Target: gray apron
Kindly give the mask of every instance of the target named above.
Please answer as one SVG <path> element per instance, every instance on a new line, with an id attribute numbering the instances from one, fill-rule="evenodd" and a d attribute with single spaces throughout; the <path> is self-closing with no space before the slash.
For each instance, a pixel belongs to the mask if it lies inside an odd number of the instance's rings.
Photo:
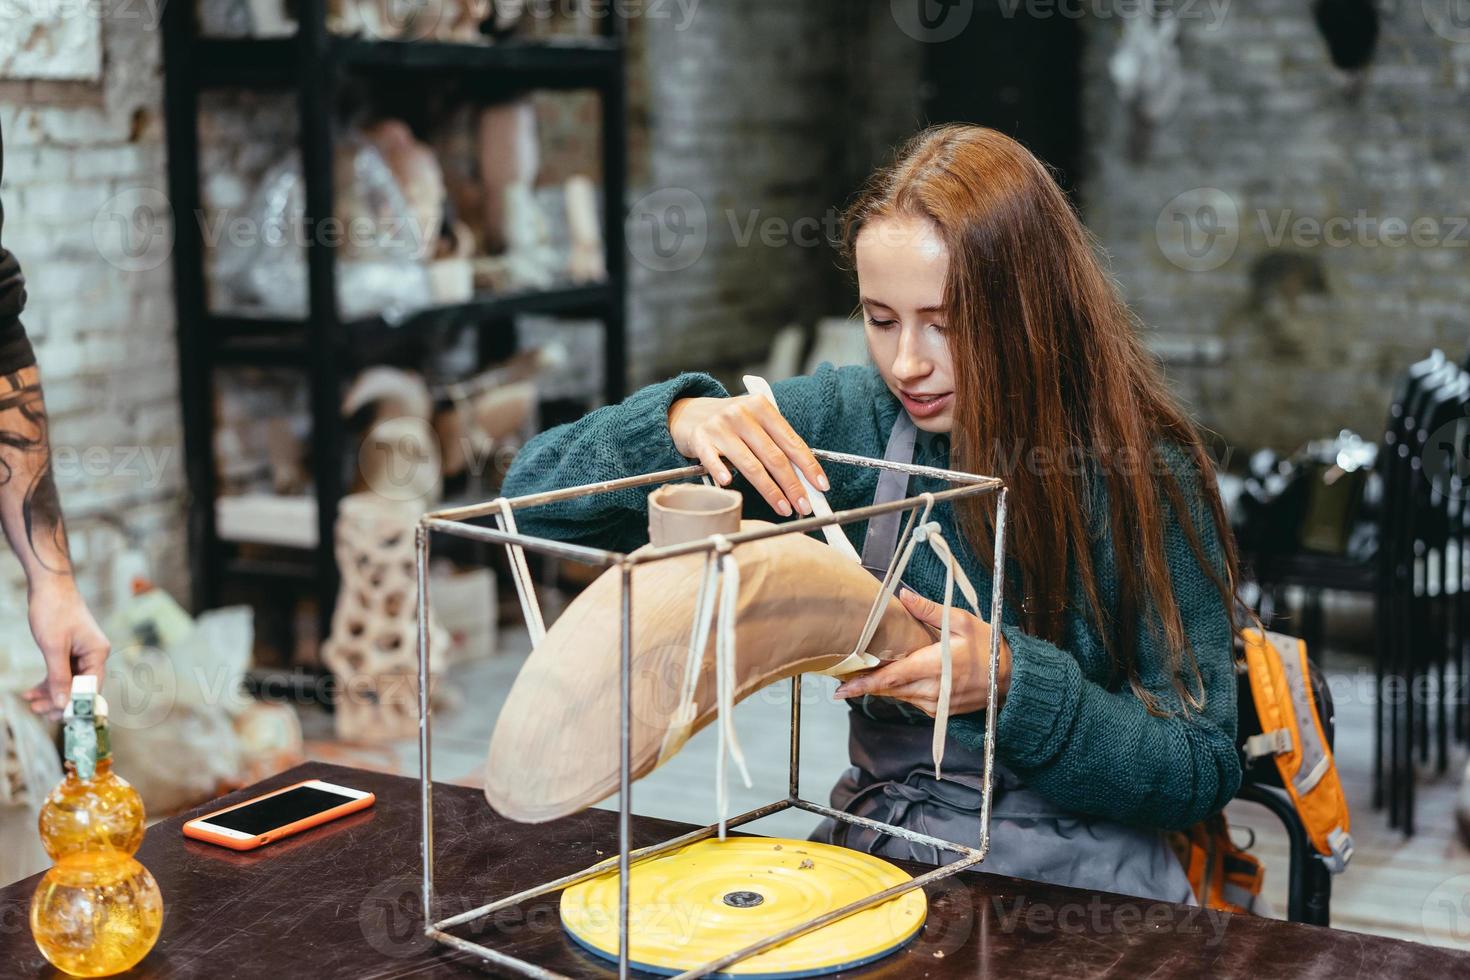
<path id="1" fill-rule="evenodd" d="M 993 788 L 990 850 L 981 867 L 985 871 L 1056 884 L 1193 905 L 1197 904 L 1182 866 L 1160 832 L 1064 811 L 1030 788 L 998 761 Z M 893 699 L 868 696 L 849 702 L 851 765 L 831 791 L 832 807 L 953 842 L 979 845 L 982 754 L 951 739 L 946 743 L 943 780 L 936 780 L 931 757 L 932 719 L 915 707 Z M 943 865 L 959 859 L 958 854 L 827 819 L 812 834 L 813 839 L 885 856 Z M 870 520 L 862 556 L 863 565 L 881 578 L 895 551 L 903 512 L 894 512 Z M 907 462 L 913 459 L 917 431 L 907 413 L 900 410 L 885 451 L 885 460 Z M 908 475 L 889 470 L 881 470 L 874 503 L 901 499 L 907 492 Z"/>

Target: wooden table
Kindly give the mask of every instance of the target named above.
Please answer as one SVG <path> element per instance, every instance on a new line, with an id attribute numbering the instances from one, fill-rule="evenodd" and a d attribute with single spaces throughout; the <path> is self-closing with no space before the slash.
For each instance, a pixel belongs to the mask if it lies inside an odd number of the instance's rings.
<path id="1" fill-rule="evenodd" d="M 418 917 L 418 793 L 417 780 L 322 764 L 308 764 L 150 829 L 138 856 L 153 872 L 163 891 L 167 915 L 160 942 L 132 975 L 146 977 L 381 978 L 496 975 L 495 969 L 433 944 L 421 935 Z M 1354 977 L 1470 975 L 1470 954 L 1384 938 L 1038 884 L 969 871 L 947 880 L 930 893 L 931 915 L 921 935 L 900 953 L 842 976 L 885 978 L 993 976 L 1010 978 L 1095 977 Z M 445 916 L 571 871 L 617 851 L 616 814 L 594 809 L 545 826 L 518 825 L 495 816 L 478 790 L 441 784 L 435 791 L 437 878 Z M 375 808 L 252 853 L 237 853 L 181 837 L 181 822 L 220 805 L 306 778 L 321 778 L 377 793 Z M 460 934 L 572 976 L 613 977 L 616 972 L 578 949 L 561 931 L 554 896 L 459 930 Z M 0 890 L 0 977 L 59 976 L 38 953 L 28 931 L 27 908 L 37 877 Z M 635 845 L 655 843 L 688 828 L 666 820 L 635 819 Z"/>

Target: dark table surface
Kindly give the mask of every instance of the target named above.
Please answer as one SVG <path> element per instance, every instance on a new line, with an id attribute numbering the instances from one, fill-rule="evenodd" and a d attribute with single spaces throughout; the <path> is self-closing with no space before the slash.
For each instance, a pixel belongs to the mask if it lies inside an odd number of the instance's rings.
<path id="1" fill-rule="evenodd" d="M 434 944 L 421 935 L 418 908 L 418 788 L 415 780 L 314 762 L 150 828 L 138 856 L 162 886 L 167 918 L 158 945 L 129 977 L 395 978 L 425 976 L 494 976 L 500 971 Z M 958 977 L 1299 977 L 1470 976 L 1470 954 L 1378 937 L 1044 885 L 995 875 L 965 872 L 930 889 L 930 916 L 918 939 L 885 960 L 838 975 L 869 978 Z M 475 789 L 438 784 L 435 790 L 437 879 L 443 917 L 567 873 L 617 851 L 616 814 L 594 809 L 548 825 L 521 825 L 499 818 Z M 305 778 L 322 778 L 376 793 L 374 808 L 251 853 L 238 853 L 182 837 L 184 819 Z M 455 932 L 571 976 L 615 977 L 615 971 L 582 952 L 561 932 L 555 894 Z M 37 952 L 27 926 L 27 906 L 38 879 L 33 876 L 0 891 L 0 977 L 61 977 Z M 655 843 L 689 828 L 669 821 L 639 818 L 634 822 L 636 846 Z"/>

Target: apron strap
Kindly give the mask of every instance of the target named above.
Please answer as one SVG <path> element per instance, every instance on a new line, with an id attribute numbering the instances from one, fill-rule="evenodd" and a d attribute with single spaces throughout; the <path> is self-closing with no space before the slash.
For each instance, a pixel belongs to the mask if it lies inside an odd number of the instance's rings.
<path id="1" fill-rule="evenodd" d="M 862 564 L 880 578 L 896 550 L 902 514 L 900 510 L 873 517 L 869 520 L 861 556 Z M 913 460 L 917 429 L 907 412 L 900 408 L 887 442 L 883 460 L 888 462 L 909 463 Z M 873 503 L 880 504 L 903 499 L 907 494 L 909 475 L 900 471 L 884 469 L 879 472 Z"/>

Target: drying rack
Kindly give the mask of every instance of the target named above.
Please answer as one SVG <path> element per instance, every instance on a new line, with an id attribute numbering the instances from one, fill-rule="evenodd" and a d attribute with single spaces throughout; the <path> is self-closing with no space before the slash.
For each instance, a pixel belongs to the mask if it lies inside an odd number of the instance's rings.
<path id="1" fill-rule="evenodd" d="M 639 565 L 689 554 L 714 552 L 719 546 L 713 536 L 628 554 L 532 536 L 516 531 L 506 512 L 597 494 L 706 476 L 704 465 L 689 466 L 428 513 L 420 521 L 416 530 L 417 616 L 422 883 L 421 895 L 426 935 L 437 942 L 537 980 L 564 980 L 564 975 L 452 934 L 448 930 L 617 869 L 619 876 L 619 978 L 629 977 L 628 904 L 631 864 L 716 835 L 718 823 L 645 847 L 631 850 L 631 711 L 633 571 Z M 513 566 L 524 568 L 522 548 L 621 572 L 621 612 L 619 848 L 617 856 L 447 918 L 435 919 L 431 731 L 428 658 L 429 592 L 427 570 L 433 532 L 506 546 Z M 958 860 L 774 934 L 679 974 L 675 980 L 704 976 L 842 918 L 973 867 L 985 858 L 989 845 L 996 720 L 996 699 L 987 702 L 979 842 L 973 847 L 847 813 L 799 797 L 801 675 L 791 677 L 789 795 L 724 821 L 732 828 L 793 808 L 961 855 Z M 822 460 L 938 479 L 956 486 L 889 502 L 833 512 L 724 536 L 730 546 L 787 534 L 800 534 L 900 511 L 916 512 L 944 500 L 996 493 L 990 623 L 1001 623 L 1007 490 L 1000 478 L 822 450 L 812 450 Z M 999 629 L 991 630 L 989 689 L 996 687 Z M 523 610 L 530 616 L 535 608 L 533 597 L 521 594 Z M 499 526 L 494 528 L 467 522 L 494 517 Z M 531 588 L 516 577 L 518 592 Z"/>

